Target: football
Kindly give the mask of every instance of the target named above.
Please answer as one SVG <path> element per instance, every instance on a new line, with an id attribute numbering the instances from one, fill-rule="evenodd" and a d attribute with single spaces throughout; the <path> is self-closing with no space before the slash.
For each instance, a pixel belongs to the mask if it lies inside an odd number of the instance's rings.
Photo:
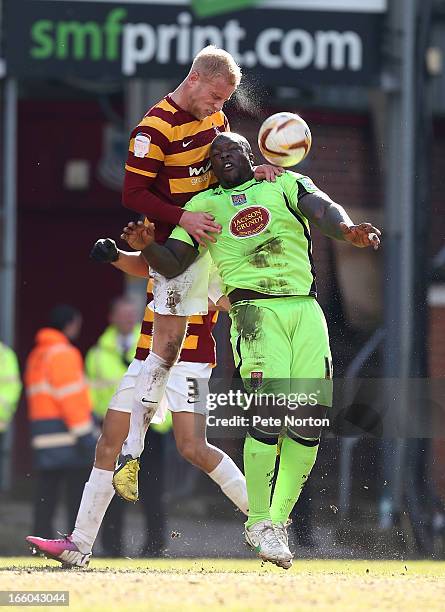
<path id="1" fill-rule="evenodd" d="M 288 112 L 279 112 L 267 118 L 261 126 L 258 135 L 258 143 L 260 151 L 267 161 L 274 165 L 286 167 L 294 166 L 302 161 L 308 155 L 312 142 L 312 138 L 310 130 L 307 124 L 299 115 Z"/>

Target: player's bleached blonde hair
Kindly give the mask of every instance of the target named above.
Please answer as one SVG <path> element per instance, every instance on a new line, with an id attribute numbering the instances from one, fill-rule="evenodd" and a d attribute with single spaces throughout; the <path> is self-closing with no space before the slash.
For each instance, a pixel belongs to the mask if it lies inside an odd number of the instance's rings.
<path id="1" fill-rule="evenodd" d="M 195 70 L 206 77 L 211 79 L 219 77 L 223 78 L 231 85 L 237 87 L 240 83 L 242 74 L 240 66 L 236 62 L 232 55 L 223 49 L 218 48 L 213 45 L 209 45 L 204 48 L 197 54 L 192 63 L 191 70 Z"/>

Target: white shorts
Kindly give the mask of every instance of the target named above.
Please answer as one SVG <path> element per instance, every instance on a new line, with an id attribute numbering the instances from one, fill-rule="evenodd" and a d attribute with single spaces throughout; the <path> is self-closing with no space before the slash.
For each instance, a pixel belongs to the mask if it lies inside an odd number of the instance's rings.
<path id="1" fill-rule="evenodd" d="M 157 313 L 163 315 L 192 316 L 190 315 L 205 315 L 208 311 L 208 297 L 209 277 L 211 262 L 210 254 L 207 252 L 198 257 L 189 268 L 175 278 L 168 279 L 151 269 L 150 274 L 153 278 L 154 282 L 153 287 L 153 310 Z"/>
<path id="2" fill-rule="evenodd" d="M 171 371 L 163 398 L 155 415 L 152 420 L 153 423 L 162 423 L 165 419 L 168 409 L 172 412 L 189 412 L 207 415 L 207 404 L 206 400 L 209 389 L 208 384 L 212 369 L 211 365 L 207 363 L 182 362 L 173 365 Z M 109 404 L 110 409 L 131 413 L 134 400 L 134 392 L 136 381 L 142 367 L 143 361 L 134 359 L 129 366 Z"/>

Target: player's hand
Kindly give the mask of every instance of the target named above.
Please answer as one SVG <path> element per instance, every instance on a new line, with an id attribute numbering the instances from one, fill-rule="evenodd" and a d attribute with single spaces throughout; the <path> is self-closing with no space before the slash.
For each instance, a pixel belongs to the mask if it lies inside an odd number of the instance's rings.
<path id="1" fill-rule="evenodd" d="M 155 228 L 154 224 L 149 222 L 146 226 L 141 220 L 136 223 L 134 222 L 130 222 L 123 228 L 123 232 L 121 235 L 121 239 L 125 240 L 131 248 L 137 251 L 141 251 L 152 243 L 154 242 L 155 234 Z"/>
<path id="2" fill-rule="evenodd" d="M 119 258 L 119 252 L 117 247 L 115 241 L 109 238 L 97 240 L 92 249 L 89 256 L 93 260 L 102 263 L 111 263 L 117 261 Z"/>
<path id="3" fill-rule="evenodd" d="M 358 247 L 361 248 L 372 246 L 375 251 L 380 247 L 380 239 L 381 231 L 369 223 L 363 223 L 356 225 L 349 226 L 343 222 L 339 224 L 345 240 Z"/>
<path id="4" fill-rule="evenodd" d="M 216 242 L 216 238 L 212 234 L 221 232 L 222 227 L 214 221 L 214 217 L 208 213 L 198 212 L 184 211 L 180 219 L 179 224 L 182 227 L 202 246 L 207 246 L 205 241 Z"/>
<path id="5" fill-rule="evenodd" d="M 276 177 L 281 175 L 285 170 L 281 167 L 276 166 L 269 164 L 263 164 L 258 166 L 254 170 L 254 175 L 255 179 L 260 180 L 265 180 L 268 182 L 276 182 Z"/>

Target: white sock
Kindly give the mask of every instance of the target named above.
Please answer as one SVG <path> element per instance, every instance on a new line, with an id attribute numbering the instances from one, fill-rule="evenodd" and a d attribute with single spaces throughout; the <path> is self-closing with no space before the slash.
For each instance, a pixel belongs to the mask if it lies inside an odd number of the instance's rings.
<path id="1" fill-rule="evenodd" d="M 122 455 L 131 455 L 134 459 L 140 456 L 144 448 L 145 434 L 164 394 L 171 368 L 164 359 L 153 353 L 150 353 L 143 365 L 137 380 L 135 390 L 135 400 L 131 413 L 129 431 L 127 438 L 122 447 Z"/>
<path id="2" fill-rule="evenodd" d="M 246 515 L 248 514 L 248 501 L 246 483 L 245 478 L 243 474 L 231 458 L 220 449 L 217 449 L 223 454 L 223 458 L 214 470 L 208 474 L 220 487 L 224 494 Z"/>
<path id="3" fill-rule="evenodd" d="M 93 467 L 89 479 L 85 485 L 73 533 L 71 535 L 73 541 L 83 554 L 90 553 L 103 520 L 106 511 L 114 495 L 114 489 L 112 483 L 113 471 L 100 469 Z"/>

